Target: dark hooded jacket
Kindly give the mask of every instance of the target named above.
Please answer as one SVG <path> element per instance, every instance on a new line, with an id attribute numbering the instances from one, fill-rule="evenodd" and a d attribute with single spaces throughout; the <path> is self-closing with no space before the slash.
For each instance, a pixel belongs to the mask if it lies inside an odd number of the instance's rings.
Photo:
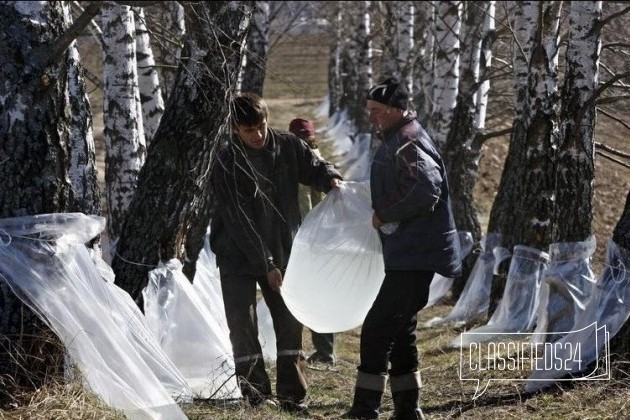
<path id="1" fill-rule="evenodd" d="M 427 133 L 416 119 L 415 114 L 409 113 L 397 126 L 389 128 L 382 136 L 382 143 L 376 152 L 372 166 L 370 180 L 373 209 L 380 220 L 386 223 L 398 221 L 399 227 L 389 235 L 380 232 L 383 248 L 385 268 L 389 270 L 427 270 L 436 272 L 446 277 L 455 277 L 461 273 L 460 245 L 451 209 L 448 185 L 444 164 Z"/>
<path id="2" fill-rule="evenodd" d="M 221 271 L 235 274 L 264 275 L 272 268 L 286 269 L 294 237 L 301 223 L 301 218 L 298 199 L 298 183 L 310 186 L 319 191 L 329 192 L 332 178 L 343 179 L 333 165 L 316 156 L 306 143 L 291 133 L 268 128 L 266 146 L 258 150 L 249 149 L 235 134 L 228 144 L 219 154 L 212 173 L 212 186 L 215 208 L 211 224 L 210 241 L 211 247 L 217 258 L 217 264 Z"/>

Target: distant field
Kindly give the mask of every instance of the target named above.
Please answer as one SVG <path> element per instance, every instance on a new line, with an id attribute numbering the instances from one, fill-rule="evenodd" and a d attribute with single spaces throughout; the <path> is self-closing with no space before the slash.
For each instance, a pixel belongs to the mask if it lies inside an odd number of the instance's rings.
<path id="1" fill-rule="evenodd" d="M 291 99 L 320 98 L 326 95 L 327 89 L 330 38 L 323 35 L 286 35 L 276 44 L 271 49 L 268 57 L 266 79 L 263 96 L 267 99 Z M 274 37 L 270 42 L 274 44 Z"/>

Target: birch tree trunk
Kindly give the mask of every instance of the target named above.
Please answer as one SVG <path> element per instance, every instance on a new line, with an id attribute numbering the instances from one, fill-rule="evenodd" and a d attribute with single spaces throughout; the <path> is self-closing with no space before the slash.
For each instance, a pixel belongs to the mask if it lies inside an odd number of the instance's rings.
<path id="1" fill-rule="evenodd" d="M 68 49 L 68 101 L 71 108 L 69 130 L 69 176 L 72 187 L 73 197 L 70 211 L 88 214 L 100 215 L 101 211 L 100 197 L 100 188 L 98 184 L 98 173 L 96 165 L 96 155 L 93 135 L 92 116 L 91 109 L 83 75 L 76 43 L 74 41 Z"/>
<path id="2" fill-rule="evenodd" d="M 138 81 L 142 120 L 146 146 L 148 146 L 153 138 L 158 127 L 161 118 L 164 112 L 164 102 L 160 83 L 152 48 L 143 8 L 136 8 L 134 18 L 136 38 L 136 56 L 138 72 Z"/>
<path id="3" fill-rule="evenodd" d="M 344 19 L 343 28 L 343 40 L 341 55 L 341 78 L 342 94 L 339 105 L 339 110 L 347 110 L 349 123 L 354 127 L 357 133 L 370 132 L 369 122 L 365 111 L 367 92 L 370 86 L 371 70 L 371 64 L 369 63 L 370 51 L 369 33 L 370 29 L 369 10 L 370 2 L 362 1 L 356 3 L 352 3 L 352 7 L 360 6 L 360 13 L 341 15 Z"/>
<path id="4" fill-rule="evenodd" d="M 592 207 L 594 171 L 594 133 L 596 118 L 596 109 L 594 97 L 598 84 L 598 70 L 600 46 L 602 5 L 602 1 L 572 1 L 570 5 L 569 22 L 569 36 L 566 55 L 566 70 L 562 94 L 561 123 L 557 162 L 556 167 L 556 205 L 552 220 L 554 242 L 577 242 L 586 240 L 591 234 L 593 211 Z"/>
<path id="5" fill-rule="evenodd" d="M 152 33 L 158 38 L 156 55 L 159 55 L 159 59 L 156 57 L 157 64 L 159 69 L 158 74 L 160 78 L 160 84 L 164 100 L 167 101 L 173 89 L 179 66 L 180 57 L 186 30 L 185 23 L 183 6 L 178 1 L 166 1 L 158 3 L 157 7 L 151 9 L 157 11 L 147 16 L 148 20 L 148 26 Z"/>
<path id="6" fill-rule="evenodd" d="M 461 24 L 461 3 L 457 1 L 441 1 L 436 3 L 435 20 L 435 48 L 433 88 L 433 107 L 428 130 L 438 150 L 442 151 L 446 143 L 454 109 L 456 105 L 459 79 L 459 35 Z"/>
<path id="7" fill-rule="evenodd" d="M 558 104 L 557 77 L 558 30 L 561 2 L 524 2 L 517 3 L 514 28 L 516 38 L 514 67 L 516 74 L 516 112 L 510 145 L 497 195 L 491 211 L 488 231 L 503 234 L 503 245 L 509 249 L 518 244 L 545 250 L 553 242 L 551 224 L 555 202 L 555 185 L 554 162 L 558 139 L 557 116 L 556 109 Z M 503 294 L 506 277 L 502 276 L 494 280 L 491 294 L 490 315 Z M 531 44 L 531 57 L 526 55 Z"/>
<path id="8" fill-rule="evenodd" d="M 391 2 L 381 1 L 380 4 L 384 21 L 382 26 L 386 29 L 383 32 L 383 74 L 397 77 L 405 83 L 409 92 L 412 93 L 414 88 L 412 81 L 413 69 L 412 52 L 414 47 L 414 4 L 410 1 Z"/>
<path id="9" fill-rule="evenodd" d="M 209 178 L 211 166 L 228 114 L 226 100 L 235 85 L 242 56 L 243 44 L 248 22 L 247 8 L 240 2 L 193 2 L 185 4 L 186 26 L 188 30 L 182 61 L 182 67 L 154 140 L 148 150 L 147 161 L 140 173 L 137 192 L 132 201 L 112 265 L 116 275 L 116 284 L 131 294 L 142 309 L 141 292 L 148 280 L 148 272 L 161 261 L 178 258 L 184 262 L 185 271 L 191 280 L 194 276 L 194 267 L 210 218 L 210 205 Z"/>
<path id="10" fill-rule="evenodd" d="M 69 72 L 72 65 L 65 54 L 53 57 L 46 56 L 57 39 L 68 26 L 68 13 L 61 2 L 2 2 L 0 6 L 0 27 L 4 28 L 0 47 L 0 65 L 3 81 L 0 85 L 0 163 L 0 218 L 70 211 L 73 205 L 69 171 L 71 166 L 69 149 L 71 120 L 70 110 L 82 99 L 77 97 L 75 104 L 69 103 Z M 22 304 L 9 288 L 0 263 L 0 403 L 11 403 L 13 391 L 17 388 L 36 389 L 44 384 L 46 379 L 61 373 L 64 350 L 53 334 L 26 305 Z M 45 56 L 44 60 L 38 60 L 38 54 Z M 9 238 L 3 237 L 0 246 Z M 18 241 L 27 239 L 13 238 Z"/>
<path id="11" fill-rule="evenodd" d="M 475 124 L 476 100 L 481 78 L 479 71 L 483 25 L 484 17 L 489 7 L 489 2 L 465 2 L 465 18 L 461 34 L 460 72 L 457 100 L 443 154 L 445 161 L 448 177 L 452 208 L 456 226 L 459 231 L 467 231 L 471 233 L 475 242 L 480 241 L 482 232 L 473 198 L 473 192 L 478 174 L 481 149 L 482 142 L 475 140 L 479 132 Z M 454 298 L 459 296 L 476 258 L 476 254 L 470 253 L 465 262 L 462 275 L 454 281 L 453 294 Z"/>
<path id="12" fill-rule="evenodd" d="M 416 32 L 424 34 L 422 51 L 419 55 L 419 61 L 414 68 L 414 79 L 419 86 L 414 91 L 414 101 L 419 119 L 425 128 L 428 128 L 430 118 L 433 108 L 433 93 L 434 59 L 435 29 L 435 9 L 433 1 L 426 1 L 418 4 L 418 10 L 422 11 L 424 26 L 419 21 L 418 26 L 426 29 Z"/>
<path id="13" fill-rule="evenodd" d="M 486 114 L 488 102 L 488 95 L 490 88 L 490 80 L 487 76 L 492 64 L 492 45 L 495 39 L 495 1 L 488 1 L 485 10 L 482 33 L 481 54 L 479 65 L 480 67 L 479 72 L 481 76 L 480 82 L 481 84 L 477 92 L 475 120 L 475 127 L 479 130 L 483 130 L 485 127 Z"/>
<path id="14" fill-rule="evenodd" d="M 330 55 L 328 69 L 328 93 L 329 105 L 328 116 L 332 117 L 339 109 L 342 91 L 341 78 L 341 56 L 342 32 L 343 12 L 340 1 L 336 1 L 333 23 L 334 32 L 335 36 L 331 43 L 330 50 Z"/>
<path id="15" fill-rule="evenodd" d="M 241 92 L 253 92 L 263 97 L 263 91 L 266 72 L 266 66 L 269 48 L 270 10 L 269 2 L 265 1 L 258 1 L 254 3 L 254 9 L 249 30 L 247 37 L 246 48 L 246 53 L 244 57 L 245 64 L 242 70 L 242 80 L 240 88 Z"/>
<path id="16" fill-rule="evenodd" d="M 103 100 L 104 134 L 106 155 L 105 160 L 105 189 L 108 212 L 107 225 L 111 249 L 115 248 L 127 211 L 136 188 L 138 175 L 144 162 L 146 151 L 141 112 L 136 59 L 134 17 L 130 7 L 106 1 L 101 12 L 101 21 L 104 41 L 103 55 L 104 93 Z"/>

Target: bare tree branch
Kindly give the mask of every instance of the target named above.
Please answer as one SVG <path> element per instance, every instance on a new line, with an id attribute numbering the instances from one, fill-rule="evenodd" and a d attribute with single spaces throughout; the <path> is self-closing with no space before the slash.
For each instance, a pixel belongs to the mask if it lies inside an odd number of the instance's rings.
<path id="1" fill-rule="evenodd" d="M 600 108 L 597 108 L 597 111 L 619 123 L 625 127 L 626 128 L 630 130 L 630 125 L 621 119 L 615 116 Z"/>
<path id="2" fill-rule="evenodd" d="M 603 27 L 614 19 L 627 13 L 630 12 L 630 6 L 623 9 L 618 12 L 612 14 L 601 20 L 598 25 L 600 29 L 601 28 Z"/>
<path id="3" fill-rule="evenodd" d="M 596 102 L 597 105 L 605 104 L 609 104 L 625 100 L 630 99 L 630 95 L 620 95 L 622 96 L 618 96 L 603 98 L 598 99 Z M 630 86 L 614 86 L 620 88 L 629 89 L 630 87 Z"/>
<path id="4" fill-rule="evenodd" d="M 617 159 L 605 153 L 598 150 L 596 150 L 596 154 L 597 154 L 618 164 L 627 168 L 630 168 L 630 164 L 628 164 Z"/>
<path id="5" fill-rule="evenodd" d="M 601 149 L 617 156 L 630 159 L 630 153 L 624 152 L 616 149 L 604 144 L 599 142 L 595 142 L 595 147 L 596 145 L 597 149 Z"/>
<path id="6" fill-rule="evenodd" d="M 101 9 L 103 1 L 93 1 L 88 4 L 85 10 L 69 28 L 56 40 L 51 44 L 41 46 L 34 50 L 32 54 L 31 64 L 37 69 L 43 69 L 48 63 L 61 55 L 83 30 L 92 20 L 92 19 Z"/>
<path id="7" fill-rule="evenodd" d="M 89 24 L 90 31 L 97 40 L 102 47 L 103 41 L 102 36 L 102 32 L 100 28 L 96 22 L 92 19 Z M 76 10 L 79 14 L 79 16 L 85 12 L 85 10 L 78 1 L 72 1 L 71 4 L 72 8 Z"/>
<path id="8" fill-rule="evenodd" d="M 499 137 L 508 134 L 512 133 L 512 127 L 508 127 L 508 128 L 501 130 L 490 132 L 483 133 L 481 132 L 477 133 L 474 139 L 473 144 L 479 147 L 488 140 L 492 138 Z"/>

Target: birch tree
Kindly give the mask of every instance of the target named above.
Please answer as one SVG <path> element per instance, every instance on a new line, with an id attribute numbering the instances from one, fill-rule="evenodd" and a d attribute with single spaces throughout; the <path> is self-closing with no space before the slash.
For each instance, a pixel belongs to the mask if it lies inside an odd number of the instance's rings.
<path id="1" fill-rule="evenodd" d="M 177 74 L 183 42 L 186 30 L 183 6 L 178 1 L 165 1 L 159 3 L 154 7 L 147 9 L 147 21 L 147 26 L 153 35 L 154 39 L 156 61 L 162 94 L 165 102 L 172 92 Z"/>
<path id="2" fill-rule="evenodd" d="M 155 134 L 164 111 L 164 102 L 159 78 L 154 57 L 149 33 L 143 8 L 135 8 L 134 13 L 136 52 L 136 59 L 138 71 L 138 81 L 142 120 L 146 146 L 149 145 Z"/>
<path id="3" fill-rule="evenodd" d="M 464 12 L 465 18 L 461 29 L 459 82 L 457 100 L 444 149 L 444 155 L 448 177 L 455 223 L 459 231 L 471 232 L 475 243 L 481 239 L 481 227 L 474 202 L 473 191 L 478 175 L 482 142 L 475 118 L 477 114 L 476 102 L 482 81 L 487 76 L 480 74 L 480 65 L 482 41 L 485 34 L 483 24 L 486 16 L 491 13 L 494 6 L 491 2 L 466 2 Z M 465 267 L 461 279 L 467 278 L 475 260 L 475 255 L 471 253 L 465 262 Z M 454 297 L 459 295 L 463 287 L 463 281 L 455 281 Z"/>
<path id="4" fill-rule="evenodd" d="M 433 92 L 433 74 L 434 70 L 433 66 L 434 46 L 434 6 L 432 1 L 426 1 L 424 2 L 417 2 L 416 6 L 415 27 L 419 29 L 414 31 L 414 37 L 418 50 L 413 69 L 413 103 L 417 112 L 419 121 L 426 127 L 432 110 Z"/>
<path id="5" fill-rule="evenodd" d="M 456 104 L 459 74 L 459 35 L 461 24 L 461 1 L 441 1 L 436 3 L 435 16 L 435 41 L 433 91 L 433 106 L 428 130 L 437 148 L 441 151 L 445 146 L 454 109 Z"/>
<path id="6" fill-rule="evenodd" d="M 508 154 L 505 163 L 499 189 L 491 210 L 488 231 L 502 233 L 504 246 L 510 249 L 517 243 L 544 250 L 553 242 L 551 224 L 555 202 L 554 159 L 558 141 L 557 110 L 558 103 L 557 70 L 559 39 L 558 33 L 561 2 L 550 1 L 538 2 L 523 1 L 515 4 L 514 33 L 515 108 L 516 112 Z M 503 294 L 506 277 L 495 278 L 491 293 L 490 314 Z"/>
<path id="7" fill-rule="evenodd" d="M 0 167 L 0 218 L 72 211 L 74 207 L 96 208 L 94 204 L 89 205 L 73 201 L 70 168 L 76 169 L 81 166 L 76 158 L 71 164 L 70 144 L 78 141 L 77 133 L 83 132 L 87 134 L 89 123 L 85 113 L 80 118 L 72 118 L 71 111 L 86 109 L 85 96 L 81 95 L 71 98 L 71 88 L 84 92 L 74 56 L 63 53 L 70 41 L 62 41 L 69 26 L 69 14 L 62 2 L 2 2 L 0 6 L 0 25 L 3 29 L 0 45 L 0 63 L 4 83 L 0 84 Z M 61 371 L 63 350 L 52 333 L 27 306 L 22 304 L 8 286 L 0 263 L 0 399 L 4 404 L 11 401 L 15 387 L 38 388 L 51 376 Z M 27 238 L 11 238 L 1 235 L 0 247 L 10 241 L 31 246 L 37 242 Z M 84 185 L 84 198 L 93 191 L 89 182 Z M 93 4 L 90 13 L 97 11 L 101 4 Z M 78 121 L 84 126 L 75 129 L 72 125 Z"/>
<path id="8" fill-rule="evenodd" d="M 140 173 L 137 190 L 130 207 L 112 264 L 116 277 L 116 284 L 128 292 L 142 306 L 141 292 L 148 280 L 148 272 L 161 261 L 177 258 L 183 261 L 187 275 L 192 281 L 197 256 L 202 247 L 210 216 L 209 178 L 211 166 L 228 113 L 226 99 L 233 92 L 242 56 L 243 45 L 249 16 L 246 6 L 240 2 L 185 2 L 186 27 L 188 31 L 181 66 L 173 92 L 167 101 L 166 108 L 156 135 L 148 150 L 147 160 Z"/>
<path id="9" fill-rule="evenodd" d="M 95 146 L 94 142 L 91 109 L 80 63 L 80 58 L 74 41 L 68 49 L 68 94 L 67 101 L 71 106 L 69 132 L 69 176 L 72 188 L 72 200 L 71 211 L 99 215 L 101 211 L 100 198 L 100 189 L 98 181 Z"/>
<path id="10" fill-rule="evenodd" d="M 342 38 L 343 9 L 341 6 L 341 1 L 336 1 L 332 21 L 333 23 L 334 37 L 331 43 L 328 70 L 328 97 L 329 105 L 328 116 L 331 117 L 339 110 L 340 102 L 340 98 L 342 93 L 341 78 L 341 60 Z"/>
<path id="11" fill-rule="evenodd" d="M 110 243 L 114 248 L 121 232 L 126 213 L 136 188 L 138 175 L 144 162 L 146 151 L 139 92 L 136 57 L 134 17 L 130 7 L 106 1 L 101 12 L 101 22 L 103 34 L 103 57 L 104 93 L 103 100 L 104 134 L 106 155 L 105 160 L 105 191 L 108 212 L 107 225 Z"/>
<path id="12" fill-rule="evenodd" d="M 269 2 L 265 1 L 258 1 L 254 3 L 254 8 L 246 43 L 246 53 L 243 58 L 244 64 L 242 67 L 240 90 L 244 92 L 252 92 L 257 94 L 262 97 L 266 72 L 266 66 L 269 48 L 270 10 Z"/>
<path id="13" fill-rule="evenodd" d="M 557 201 L 552 221 L 554 241 L 577 242 L 586 240 L 591 234 L 594 169 L 594 133 L 596 118 L 595 95 L 599 80 L 598 68 L 600 47 L 602 2 L 598 1 L 572 1 L 570 5 L 569 20 L 569 35 L 566 56 L 566 69 L 562 94 L 561 122 L 556 169 L 556 182 L 555 186 Z"/>
<path id="14" fill-rule="evenodd" d="M 348 113 L 348 124 L 354 127 L 356 133 L 370 132 L 369 122 L 365 110 L 365 106 L 367 98 L 367 92 L 371 83 L 371 77 L 370 26 L 369 1 L 354 2 L 358 7 L 359 13 L 346 13 L 341 16 L 344 20 L 342 27 L 343 39 L 341 53 L 341 81 L 342 93 L 339 103 L 339 109 Z"/>
<path id="15" fill-rule="evenodd" d="M 412 79 L 414 62 L 412 58 L 414 46 L 414 4 L 410 1 L 391 2 L 381 1 L 379 3 L 384 22 L 383 21 L 382 43 L 383 47 L 382 60 L 382 72 L 386 75 L 395 76 L 404 82 L 407 87 L 408 92 L 412 93 L 414 88 Z"/>

